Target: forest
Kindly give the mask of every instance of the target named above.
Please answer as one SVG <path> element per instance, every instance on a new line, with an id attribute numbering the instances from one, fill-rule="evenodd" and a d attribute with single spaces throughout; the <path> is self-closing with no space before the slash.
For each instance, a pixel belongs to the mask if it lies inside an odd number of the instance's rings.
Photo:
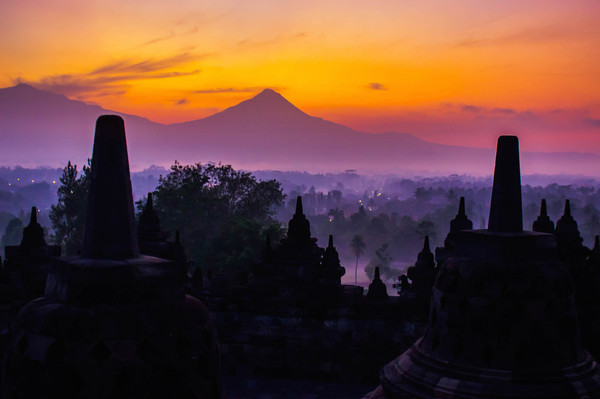
<path id="1" fill-rule="evenodd" d="M 358 266 L 358 283 L 366 284 L 372 276 L 374 266 L 380 266 L 382 278 L 393 281 L 414 262 L 426 235 L 430 238 L 432 249 L 443 244 L 451 220 L 457 214 L 459 198 L 465 197 L 467 214 L 475 228 L 486 228 L 492 182 L 491 177 L 477 178 L 466 175 L 430 177 L 387 175 L 363 175 L 354 170 L 332 173 L 311 174 L 303 172 L 239 171 L 228 165 L 181 165 L 176 163 L 169 170 L 159 167 L 132 173 L 132 185 L 139 212 L 143 208 L 147 192 L 153 192 L 162 227 L 174 237 L 175 230 L 179 230 L 190 260 L 190 267 L 233 275 L 240 270 L 246 270 L 259 259 L 266 234 L 270 234 L 273 242 L 282 237 L 295 209 L 296 197 L 302 197 L 304 211 L 311 224 L 311 231 L 321 247 L 325 247 L 330 234 L 334 235 L 334 242 L 346 271 L 343 282 L 354 283 L 354 268 Z M 39 208 L 39 221 L 47 231 L 47 241 L 63 245 L 64 254 L 76 253 L 78 240 L 83 238 L 81 225 L 84 214 L 86 169 L 70 164 L 63 169 L 0 168 L 0 229 L 2 246 L 19 244 L 22 227 L 27 224 L 31 205 Z M 566 198 L 570 200 L 572 212 L 586 245 L 591 246 L 595 235 L 600 233 L 600 184 L 594 179 L 576 176 L 539 176 L 524 176 L 522 190 L 524 226 L 528 230 L 539 213 L 542 198 L 546 198 L 549 216 L 555 223 L 562 215 Z"/>

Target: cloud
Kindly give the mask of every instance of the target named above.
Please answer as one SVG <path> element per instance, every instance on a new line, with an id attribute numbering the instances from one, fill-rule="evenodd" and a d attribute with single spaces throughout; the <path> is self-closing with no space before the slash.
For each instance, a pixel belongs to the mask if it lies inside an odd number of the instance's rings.
<path id="1" fill-rule="evenodd" d="M 387 90 L 387 87 L 380 83 L 372 82 L 373 83 L 369 83 L 368 88 L 374 90 L 378 90 L 383 91 Z"/>
<path id="2" fill-rule="evenodd" d="M 203 58 L 206 55 L 198 55 L 185 52 L 164 58 L 138 60 L 131 58 L 123 59 L 103 65 L 87 73 L 53 75 L 44 77 L 37 81 L 28 81 L 27 83 L 40 89 L 62 94 L 73 97 L 81 98 L 91 94 L 96 95 L 122 95 L 132 86 L 132 82 L 140 80 L 174 78 L 198 74 L 201 70 L 195 69 L 186 71 L 170 70 Z"/>
<path id="3" fill-rule="evenodd" d="M 180 100 L 175 101 L 175 105 L 183 105 L 188 103 L 188 100 L 185 98 L 181 98 L 183 99 L 178 99 Z"/>
<path id="4" fill-rule="evenodd" d="M 103 66 L 96 69 L 89 73 L 91 75 L 125 73 L 142 73 L 155 72 L 183 64 L 189 62 L 194 61 L 204 57 L 185 52 L 161 59 L 148 59 L 140 61 L 136 61 L 131 59 L 124 59 Z"/>
<path id="5" fill-rule="evenodd" d="M 478 106 L 472 105 L 462 105 L 461 108 L 462 111 L 472 113 L 479 113 L 485 110 L 484 108 Z"/>
<path id="6" fill-rule="evenodd" d="M 246 38 L 238 41 L 236 44 L 239 48 L 250 49 L 259 47 L 268 46 L 279 43 L 283 38 L 278 36 L 273 38 L 262 40 L 254 40 Z"/>
<path id="7" fill-rule="evenodd" d="M 442 112 L 449 112 L 455 114 L 459 114 L 463 113 L 470 114 L 477 114 L 477 117 L 489 117 L 493 118 L 508 117 L 514 118 L 523 117 L 531 117 L 535 115 L 529 110 L 518 111 L 512 108 L 504 107 L 499 107 L 491 108 L 470 104 L 444 102 L 440 104 L 442 108 Z"/>
<path id="8" fill-rule="evenodd" d="M 141 47 L 153 44 L 159 42 L 167 40 L 172 38 L 175 37 L 175 33 L 171 30 L 170 34 L 152 39 L 149 40 L 141 43 L 134 47 Z"/>
<path id="9" fill-rule="evenodd" d="M 593 32 L 584 27 L 577 29 L 556 24 L 520 30 L 513 33 L 492 37 L 480 37 L 476 38 L 470 37 L 466 38 L 455 43 L 455 47 L 480 47 L 518 44 L 522 43 L 527 44 L 539 44 L 553 41 L 583 39 L 589 38 Z"/>
<path id="10" fill-rule="evenodd" d="M 232 93 L 247 93 L 258 92 L 268 88 L 276 91 L 280 91 L 284 90 L 284 87 L 274 87 L 276 86 L 268 87 L 258 87 L 255 86 L 251 87 L 236 87 L 214 88 L 210 88 L 191 91 L 191 93 L 196 94 L 209 94 Z"/>
<path id="11" fill-rule="evenodd" d="M 588 118 L 586 118 L 582 121 L 586 124 L 595 128 L 600 128 L 600 119 Z"/>
<path id="12" fill-rule="evenodd" d="M 236 88 L 231 87 L 227 88 L 217 88 L 198 90 L 193 91 L 193 93 L 200 94 L 206 94 L 227 93 L 240 93 L 253 92 L 259 90 L 260 90 L 260 88 L 254 87 L 242 87 Z"/>
<path id="13" fill-rule="evenodd" d="M 491 111 L 491 112 L 501 114 L 508 115 L 512 115 L 517 113 L 518 112 L 511 108 L 493 108 Z"/>

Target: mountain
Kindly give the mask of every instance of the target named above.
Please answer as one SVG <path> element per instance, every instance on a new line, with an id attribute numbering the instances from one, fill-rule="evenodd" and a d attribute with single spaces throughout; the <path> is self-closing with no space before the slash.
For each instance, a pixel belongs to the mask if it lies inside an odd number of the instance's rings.
<path id="1" fill-rule="evenodd" d="M 62 166 L 69 160 L 76 160 L 80 164 L 91 156 L 94 126 L 98 116 L 108 113 L 121 115 L 126 121 L 128 133 L 128 144 L 148 157 L 158 155 L 151 142 L 164 135 L 165 126 L 140 117 L 107 110 L 97 106 L 70 99 L 62 95 L 40 90 L 24 83 L 12 87 L 0 89 L 0 165 L 41 166 L 39 165 Z"/>
<path id="2" fill-rule="evenodd" d="M 410 134 L 389 132 L 377 134 L 365 133 L 304 113 L 275 91 L 266 89 L 254 97 L 206 118 L 177 124 L 164 125 L 139 117 L 106 110 L 96 105 L 90 105 L 55 94 L 39 90 L 27 85 L 20 85 L 0 90 L 0 165 L 64 165 L 70 159 L 80 163 L 90 156 L 93 128 L 96 117 L 105 113 L 117 113 L 125 119 L 131 166 L 138 169 L 153 164 L 169 165 L 175 160 L 185 163 L 219 161 L 247 169 L 278 169 L 282 170 L 333 171 L 355 169 L 364 172 L 422 173 L 426 171 L 439 174 L 454 173 L 489 174 L 493 167 L 494 150 L 436 144 L 422 140 Z M 524 171 L 528 173 L 554 173 L 593 174 L 600 166 L 600 157 L 593 154 L 561 153 L 524 153 L 521 158 Z"/>

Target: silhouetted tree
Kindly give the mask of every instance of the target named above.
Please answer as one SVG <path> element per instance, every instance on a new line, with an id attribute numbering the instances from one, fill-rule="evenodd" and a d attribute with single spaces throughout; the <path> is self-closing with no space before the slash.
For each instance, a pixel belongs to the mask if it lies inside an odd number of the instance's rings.
<path id="1" fill-rule="evenodd" d="M 332 196 L 335 201 L 338 207 L 342 199 L 342 192 L 339 190 L 335 190 L 331 191 Z"/>
<path id="2" fill-rule="evenodd" d="M 359 257 L 363 254 L 366 247 L 366 243 L 364 241 L 362 236 L 357 234 L 352 238 L 350 245 L 351 248 L 353 253 L 356 258 L 355 273 L 355 284 L 357 284 L 357 272 Z"/>
<path id="3" fill-rule="evenodd" d="M 154 193 L 154 206 L 158 213 L 163 227 L 171 231 L 180 230 L 182 239 L 192 260 L 203 269 L 211 268 L 225 273 L 236 272 L 258 260 L 268 232 L 274 242 L 282 235 L 281 225 L 272 218 L 275 209 L 283 204 L 284 198 L 280 185 L 276 180 L 258 181 L 252 174 L 235 170 L 229 165 L 198 164 L 185 166 L 176 162 L 171 168 L 168 175 L 160 178 L 159 184 Z"/>
<path id="4" fill-rule="evenodd" d="M 21 241 L 24 226 L 22 220 L 18 218 L 12 218 L 8 223 L 5 229 L 4 235 L 1 238 L 1 246 L 15 245 L 19 245 Z"/>
<path id="5" fill-rule="evenodd" d="M 365 268 L 365 272 L 371 281 L 374 277 L 374 273 L 375 267 L 379 267 L 380 271 L 380 275 L 383 280 L 392 279 L 394 278 L 391 267 L 391 262 L 392 258 L 388 251 L 389 244 L 385 242 L 382 246 L 375 251 L 375 256 L 369 263 Z"/>
<path id="6" fill-rule="evenodd" d="M 422 221 L 418 223 L 416 232 L 419 236 L 423 238 L 426 236 L 428 236 L 433 239 L 437 236 L 435 225 L 432 221 L 428 220 L 422 220 Z"/>
<path id="7" fill-rule="evenodd" d="M 76 254 L 82 245 L 84 236 L 87 201 L 90 183 L 90 160 L 88 160 L 88 165 L 82 167 L 82 172 L 79 176 L 77 169 L 77 165 L 73 165 L 70 161 L 64 169 L 60 180 L 61 184 L 57 191 L 58 197 L 58 201 L 56 205 L 52 205 L 49 216 L 53 226 L 54 232 L 52 239 L 57 245 L 61 245 L 65 254 L 68 255 Z"/>

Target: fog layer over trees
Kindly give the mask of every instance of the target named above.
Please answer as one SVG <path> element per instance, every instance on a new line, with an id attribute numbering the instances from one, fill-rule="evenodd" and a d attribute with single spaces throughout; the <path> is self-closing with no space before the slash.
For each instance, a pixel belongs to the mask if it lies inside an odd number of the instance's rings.
<path id="1" fill-rule="evenodd" d="M 441 246 L 449 228 L 449 222 L 457 214 L 459 197 L 465 196 L 467 214 L 476 228 L 486 228 L 492 179 L 453 175 L 435 178 L 405 177 L 395 175 L 365 176 L 351 170 L 340 173 L 311 174 L 300 172 L 259 171 L 250 173 L 237 171 L 226 165 L 195 165 L 185 166 L 176 164 L 170 171 L 159 167 L 132 173 L 132 184 L 135 197 L 142 205 L 148 191 L 156 194 L 156 206 L 164 230 L 179 230 L 189 257 L 197 267 L 225 271 L 238 262 L 247 266 L 258 259 L 265 234 L 270 231 L 273 243 L 283 234 L 294 211 L 296 195 L 302 196 L 305 213 L 310 221 L 312 235 L 318 238 L 320 247 L 326 245 L 328 235 L 332 233 L 343 265 L 346 269 L 345 283 L 354 283 L 356 265 L 358 265 L 357 281 L 364 284 L 370 278 L 375 266 L 380 266 L 383 279 L 394 279 L 415 261 L 426 235 L 430 237 L 432 247 Z M 61 169 L 0 168 L 0 225 L 1 245 L 18 244 L 23 223 L 27 223 L 30 206 L 40 208 L 39 221 L 47 229 L 47 237 L 62 245 L 66 254 L 76 251 L 65 239 L 69 227 L 56 211 L 68 214 L 72 205 L 85 200 L 85 191 L 78 186 L 78 180 L 86 176 L 79 167 L 77 177 L 73 175 L 75 165 Z M 586 246 L 592 246 L 594 235 L 600 234 L 600 183 L 594 179 L 572 176 L 524 176 L 522 189 L 524 225 L 528 230 L 539 213 L 541 198 L 547 199 L 549 217 L 556 222 L 563 213 L 565 199 L 570 199 L 572 211 Z M 239 193 L 232 188 L 219 187 L 221 179 L 238 184 Z M 55 211 L 55 231 L 49 216 L 53 204 Z M 188 183 L 196 180 L 203 188 L 191 189 Z M 185 202 L 175 195 L 184 191 L 187 196 Z M 219 253 L 230 253 L 229 257 L 220 257 Z M 57 197 L 58 187 L 63 188 Z"/>

